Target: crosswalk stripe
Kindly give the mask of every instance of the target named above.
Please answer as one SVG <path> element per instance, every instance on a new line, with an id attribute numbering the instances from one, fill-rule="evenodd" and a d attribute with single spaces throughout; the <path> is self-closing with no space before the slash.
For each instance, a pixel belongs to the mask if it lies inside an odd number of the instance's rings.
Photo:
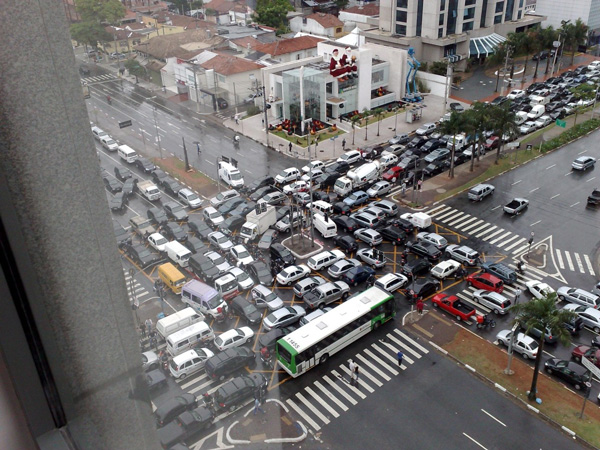
<path id="1" fill-rule="evenodd" d="M 208 374 L 204 373 L 199 377 L 195 378 L 191 380 L 188 378 L 181 380 L 176 380 L 176 382 L 181 383 L 180 386 L 182 389 L 186 389 L 204 379 L 208 379 Z"/>
<path id="2" fill-rule="evenodd" d="M 452 208 L 448 206 L 443 205 L 433 210 L 428 211 L 427 214 L 431 216 L 432 217 L 436 217 L 440 214 L 447 211 Z"/>
<path id="3" fill-rule="evenodd" d="M 460 292 L 456 294 L 460 299 L 472 305 L 476 308 L 476 312 L 486 314 L 490 312 L 492 310 L 480 304 L 475 301 L 474 297 L 469 297 L 464 294 L 465 293 Z"/>
<path id="4" fill-rule="evenodd" d="M 413 359 L 406 355 L 406 352 L 410 353 L 414 355 L 416 353 L 415 352 L 412 348 L 408 347 L 404 344 L 398 339 L 391 334 L 387 334 L 387 337 L 395 342 L 400 348 L 404 350 L 405 355 L 404 353 L 403 361 L 407 362 L 407 363 L 411 364 L 415 363 Z"/>
<path id="5" fill-rule="evenodd" d="M 326 425 L 330 423 L 330 420 L 324 415 L 299 392 L 297 394 L 296 392 L 296 397 L 315 415 Z"/>
<path id="6" fill-rule="evenodd" d="M 561 252 L 559 249 L 556 249 L 556 254 L 558 262 L 559 267 L 560 269 L 564 269 L 565 268 Z"/>
<path id="7" fill-rule="evenodd" d="M 368 355 L 374 360 L 378 362 L 379 364 L 390 372 L 394 375 L 397 375 L 398 373 L 395 369 L 381 359 L 368 349 L 365 349 L 364 352 Z"/>
<path id="8" fill-rule="evenodd" d="M 377 350 L 380 354 L 390 360 L 394 365 L 393 367 L 397 367 L 397 354 L 398 350 L 390 344 L 386 343 L 387 347 L 394 351 L 394 355 L 392 355 L 384 349 L 375 344 L 372 344 L 372 347 Z"/>
<path id="9" fill-rule="evenodd" d="M 581 273 L 585 273 L 584 267 L 580 257 L 578 253 L 574 253 L 576 262 Z"/>
<path id="10" fill-rule="evenodd" d="M 378 368 L 371 363 L 364 357 L 360 354 L 357 354 L 356 356 L 373 371 L 381 377 L 386 381 L 390 381 L 391 379 L 390 377 Z"/>
<path id="11" fill-rule="evenodd" d="M 477 217 L 472 217 L 462 222 L 457 223 L 455 222 L 451 225 L 458 230 L 462 228 L 468 224 L 478 219 Z"/>
<path id="12" fill-rule="evenodd" d="M 506 251 L 507 251 L 519 245 L 527 239 L 523 238 L 522 238 L 517 241 L 504 249 Z"/>
<path id="13" fill-rule="evenodd" d="M 483 229 L 485 229 L 490 226 L 490 224 L 486 222 L 484 224 L 475 229 L 470 231 L 469 234 L 475 235 L 477 237 L 479 236 L 474 234 L 477 233 Z M 496 226 L 492 226 L 495 228 L 496 228 Z M 465 229 L 464 231 L 466 231 Z"/>
<path id="14" fill-rule="evenodd" d="M 590 259 L 587 254 L 584 254 L 583 256 L 589 271 L 592 276 L 595 276 L 595 272 L 593 268 L 593 266 Z"/>
<path id="15" fill-rule="evenodd" d="M 351 378 L 350 369 L 343 365 L 340 365 L 340 369 L 346 373 Z M 374 391 L 374 390 L 371 386 L 366 383 L 363 382 L 362 385 L 363 386 L 371 393 L 375 392 Z M 353 385 L 348 385 L 352 388 L 354 388 L 356 389 Z"/>
<path id="16" fill-rule="evenodd" d="M 517 254 L 523 252 L 524 252 L 529 248 L 529 244 L 527 244 L 512 251 L 513 254 Z"/>
<path id="17" fill-rule="evenodd" d="M 456 212 L 456 210 L 453 210 L 450 214 L 453 214 L 452 215 L 447 214 L 443 216 L 436 218 L 436 220 L 439 220 L 443 222 L 447 222 L 456 218 L 464 215 L 465 213 L 460 211 Z M 456 213 L 454 214 L 451 213 Z"/>
<path id="18" fill-rule="evenodd" d="M 518 235 L 514 235 L 509 239 L 507 239 L 507 240 L 497 244 L 498 247 L 502 247 L 509 243 L 515 239 L 519 238 L 519 236 Z"/>
<path id="19" fill-rule="evenodd" d="M 459 223 L 465 220 L 466 219 L 471 217 L 471 215 L 467 214 L 465 215 L 464 215 L 458 219 L 447 223 L 447 226 L 454 226 L 454 225 Z"/>
<path id="20" fill-rule="evenodd" d="M 415 347 L 425 354 L 429 354 L 429 350 L 424 347 L 404 333 L 398 329 L 394 329 L 394 333 L 395 332 L 399 335 L 405 340 L 409 342 Z M 415 355 L 420 359 L 420 355 Z"/>
<path id="21" fill-rule="evenodd" d="M 571 259 L 570 253 L 568 251 L 564 251 L 567 262 L 568 265 L 570 270 L 573 271 L 574 271 L 574 266 Z"/>
<path id="22" fill-rule="evenodd" d="M 344 404 L 337 398 L 328 390 L 317 380 L 314 384 L 332 401 L 341 409 L 345 412 L 346 411 L 348 411 L 348 407 Z"/>
<path id="23" fill-rule="evenodd" d="M 204 388 L 212 385 L 212 381 L 208 381 L 208 382 L 202 384 L 190 390 L 189 393 L 192 393 L 197 392 L 202 389 Z M 218 389 L 218 386 L 217 387 Z"/>
<path id="24" fill-rule="evenodd" d="M 150 294 L 149 293 L 148 291 L 144 291 L 144 292 L 137 294 L 136 295 L 138 299 L 142 297 L 144 297 Z"/>
<path id="25" fill-rule="evenodd" d="M 367 378 L 373 383 L 379 387 L 383 386 L 383 383 L 381 382 L 371 374 L 363 368 L 365 367 L 360 365 L 359 370 L 359 380 L 361 376 Z M 371 366 L 368 362 L 362 355 L 358 354 L 355 356 L 362 361 L 365 364 Z"/>
<path id="26" fill-rule="evenodd" d="M 288 404 L 316 431 L 319 431 L 321 427 L 315 422 L 297 405 L 290 399 L 287 399 L 286 402 Z"/>
<path id="27" fill-rule="evenodd" d="M 322 378 L 341 395 L 346 398 L 347 402 L 348 400 L 352 405 L 356 405 L 357 401 L 353 398 L 345 391 L 341 388 L 332 380 L 326 375 Z"/>
<path id="28" fill-rule="evenodd" d="M 461 227 L 463 226 L 457 226 L 456 229 L 460 229 L 462 228 L 462 231 L 466 232 L 467 231 L 470 229 L 475 227 L 484 222 L 484 221 L 480 219 L 481 220 L 479 220 L 472 224 L 467 227 L 463 228 Z"/>
<path id="29" fill-rule="evenodd" d="M 499 241 L 503 239 L 507 236 L 511 234 L 510 230 L 509 232 L 506 233 L 502 235 L 491 241 L 490 240 L 490 244 L 494 244 Z"/>
<path id="30" fill-rule="evenodd" d="M 498 227 L 496 226 L 495 225 L 490 228 L 489 228 L 484 229 L 484 231 L 475 235 L 476 238 L 480 238 L 483 236 L 488 234 L 492 231 Z M 474 230 L 473 234 L 475 232 Z"/>
<path id="31" fill-rule="evenodd" d="M 332 408 L 328 403 L 324 401 L 322 397 L 315 392 L 310 386 L 308 386 L 304 389 L 314 398 L 332 415 L 336 418 L 338 418 L 339 417 L 339 413 Z"/>
<path id="32" fill-rule="evenodd" d="M 355 393 L 355 394 L 365 400 L 366 396 L 366 395 L 356 388 L 348 383 L 348 388 Z M 339 377 L 340 379 L 344 379 L 342 375 L 339 374 L 336 370 L 332 370 L 332 374 L 335 376 Z M 349 374 L 349 369 L 345 368 L 344 366 L 340 366 L 342 369 L 346 369 L 344 371 Z"/>
<path id="33" fill-rule="evenodd" d="M 504 229 L 500 229 L 498 230 L 497 230 L 491 234 L 483 238 L 484 241 L 486 241 L 492 238 L 492 237 L 496 236 L 504 231 Z"/>

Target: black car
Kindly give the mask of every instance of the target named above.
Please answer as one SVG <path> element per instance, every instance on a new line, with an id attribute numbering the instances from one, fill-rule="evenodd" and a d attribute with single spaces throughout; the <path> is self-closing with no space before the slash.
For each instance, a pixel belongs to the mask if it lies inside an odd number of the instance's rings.
<path id="1" fill-rule="evenodd" d="M 358 244 L 353 236 L 336 236 L 334 239 L 334 244 L 340 248 L 347 253 L 351 253 L 358 250 Z"/>
<path id="2" fill-rule="evenodd" d="M 208 234 L 212 233 L 213 231 L 204 221 L 195 219 L 188 220 L 188 225 L 191 231 L 197 236 L 204 240 L 208 240 Z"/>
<path id="3" fill-rule="evenodd" d="M 343 215 L 338 215 L 340 216 L 335 216 L 330 219 L 336 224 L 338 228 L 351 233 L 358 229 L 359 227 L 358 223 L 353 219 L 347 216 Z"/>
<path id="4" fill-rule="evenodd" d="M 122 188 L 122 192 L 128 197 L 132 196 L 135 191 L 137 187 L 138 178 L 133 177 L 132 178 L 128 178 L 123 184 Z"/>
<path id="5" fill-rule="evenodd" d="M 191 411 L 187 411 L 178 416 L 175 420 L 169 423 L 156 431 L 160 442 L 163 448 L 167 449 L 180 442 L 207 428 L 212 424 L 214 417 L 213 412 L 205 406 L 201 406 Z"/>
<path id="6" fill-rule="evenodd" d="M 434 161 L 428 165 L 423 169 L 423 173 L 427 176 L 432 177 L 441 173 L 447 168 L 447 164 L 446 161 Z"/>
<path id="7" fill-rule="evenodd" d="M 432 151 L 445 146 L 445 143 L 440 140 L 436 139 L 431 139 L 424 143 L 419 149 L 421 154 L 429 153 Z"/>
<path id="8" fill-rule="evenodd" d="M 255 353 L 247 347 L 233 347 L 225 350 L 207 359 L 204 366 L 206 373 L 210 379 L 215 380 L 222 381 L 229 375 L 246 367 L 252 368 L 256 366 L 256 362 Z"/>
<path id="9" fill-rule="evenodd" d="M 226 109 L 228 106 L 228 102 L 223 98 L 218 97 L 216 100 L 219 109 Z"/>
<path id="10" fill-rule="evenodd" d="M 236 406 L 248 399 L 253 397 L 257 391 L 265 393 L 269 381 L 260 373 L 251 373 L 237 377 L 221 386 L 212 396 L 212 403 L 214 408 L 218 411 L 225 409 L 232 411 L 236 409 Z M 206 401 L 211 401 L 208 397 Z"/>
<path id="11" fill-rule="evenodd" d="M 168 217 L 176 221 L 187 221 L 189 217 L 187 213 L 182 205 L 176 202 L 168 202 L 163 204 L 163 207 Z"/>
<path id="12" fill-rule="evenodd" d="M 132 241 L 131 236 L 119 222 L 113 221 L 113 226 L 114 232 L 119 248 L 123 248 L 124 244 L 131 244 Z"/>
<path id="13" fill-rule="evenodd" d="M 240 205 L 240 204 L 245 203 L 244 199 L 240 197 L 236 197 L 226 201 L 223 205 L 218 206 L 218 211 L 222 216 L 226 216 L 228 214 Z"/>
<path id="14" fill-rule="evenodd" d="M 219 226 L 219 230 L 225 234 L 229 236 L 235 231 L 241 228 L 241 227 L 246 221 L 244 217 L 240 215 L 232 215 L 224 220 Z"/>
<path id="15" fill-rule="evenodd" d="M 258 341 L 258 347 L 261 349 L 266 347 L 269 351 L 273 351 L 275 347 L 277 341 L 297 328 L 293 326 L 288 327 L 276 328 L 266 333 L 260 335 Z"/>
<path id="16" fill-rule="evenodd" d="M 112 211 L 123 211 L 126 207 L 128 203 L 128 197 L 122 192 L 117 192 L 113 198 L 111 198 L 109 204 Z"/>
<path id="17" fill-rule="evenodd" d="M 277 190 L 273 185 L 268 185 L 255 190 L 250 196 L 250 200 L 254 201 L 255 202 L 262 198 L 265 195 L 271 192 L 273 192 Z"/>
<path id="18" fill-rule="evenodd" d="M 423 178 L 423 170 L 411 170 L 407 172 L 405 172 L 405 173 L 402 181 L 408 185 L 406 186 L 411 186 L 417 182 L 416 180 L 419 180 Z"/>
<path id="19" fill-rule="evenodd" d="M 453 102 L 449 104 L 451 111 L 455 111 L 460 113 L 463 112 L 464 112 L 464 108 L 461 104 L 456 102 Z"/>
<path id="20" fill-rule="evenodd" d="M 313 179 L 314 186 L 318 186 L 322 189 L 323 188 L 329 187 L 334 185 L 336 181 L 341 175 L 336 172 L 325 172 Z"/>
<path id="21" fill-rule="evenodd" d="M 349 164 L 345 161 L 337 161 L 331 165 L 326 167 L 325 170 L 326 173 L 334 173 L 339 175 L 340 176 L 346 173 L 350 168 Z"/>
<path id="22" fill-rule="evenodd" d="M 90 74 L 90 69 L 86 66 L 80 66 L 79 69 L 79 73 L 83 76 L 89 76 Z"/>
<path id="23" fill-rule="evenodd" d="M 147 217 L 155 224 L 159 225 L 159 226 L 167 223 L 168 222 L 168 218 L 164 210 L 161 209 L 157 207 L 152 207 L 154 208 L 149 208 L 147 211 Z"/>
<path id="24" fill-rule="evenodd" d="M 470 161 L 470 156 L 467 155 L 463 152 L 459 152 L 461 153 L 456 153 L 454 157 L 454 165 L 457 166 L 462 164 L 465 162 Z M 445 161 L 446 168 L 450 167 L 450 159 L 449 159 Z"/>
<path id="25" fill-rule="evenodd" d="M 366 160 L 373 160 L 381 156 L 382 151 L 383 153 L 384 147 L 381 145 L 377 145 L 375 146 L 370 146 L 363 149 L 359 150 L 361 152 L 361 156 Z"/>
<path id="26" fill-rule="evenodd" d="M 434 244 L 424 241 L 419 242 L 408 242 L 406 246 L 407 251 L 421 256 L 433 262 L 440 260 L 442 253 Z"/>
<path id="27" fill-rule="evenodd" d="M 240 216 L 245 218 L 247 214 L 251 211 L 255 209 L 256 203 L 251 201 L 246 201 L 244 202 L 239 204 L 234 210 L 229 213 L 232 216 Z"/>
<path id="28" fill-rule="evenodd" d="M 440 284 L 439 280 L 426 278 L 424 279 L 417 279 L 411 287 L 410 289 L 407 289 L 407 298 L 412 299 L 415 301 L 418 299 L 423 299 L 437 292 L 440 288 Z"/>
<path id="29" fill-rule="evenodd" d="M 192 236 L 187 238 L 187 241 L 183 245 L 190 250 L 194 254 L 203 254 L 209 251 L 209 249 L 198 237 Z"/>
<path id="30" fill-rule="evenodd" d="M 334 194 L 329 193 L 322 191 L 313 191 L 313 197 L 314 201 L 318 201 L 319 200 L 324 201 L 328 203 L 332 203 L 332 200 L 334 196 Z"/>
<path id="31" fill-rule="evenodd" d="M 279 233 L 278 234 L 278 230 L 270 229 L 264 232 L 259 241 L 257 244 L 258 248 L 262 250 L 265 250 L 269 248 L 277 238 Z"/>
<path id="32" fill-rule="evenodd" d="M 124 244 L 122 247 L 126 255 L 142 268 L 145 268 L 160 261 L 161 259 L 160 255 L 156 253 L 152 253 L 146 246 L 142 244 L 134 246 L 130 244 Z"/>
<path id="33" fill-rule="evenodd" d="M 549 52 L 546 50 L 544 50 L 540 52 L 533 55 L 532 59 L 535 60 L 543 60 L 548 58 Z"/>
<path id="34" fill-rule="evenodd" d="M 155 164 L 151 162 L 151 161 L 144 157 L 138 157 L 135 161 L 134 163 L 138 169 L 139 169 L 145 173 L 149 173 L 153 172 L 156 168 Z"/>
<path id="35" fill-rule="evenodd" d="M 493 99 L 490 103 L 490 104 L 495 105 L 500 105 L 504 103 L 509 100 L 507 97 L 503 96 L 497 96 L 497 97 Z"/>
<path id="36" fill-rule="evenodd" d="M 114 194 L 117 192 L 121 192 L 122 190 L 122 186 L 120 182 L 114 178 L 104 177 L 103 180 L 106 187 L 108 191 Z"/>
<path id="37" fill-rule="evenodd" d="M 592 193 L 588 196 L 587 200 L 587 204 L 592 206 L 596 206 L 600 204 L 600 189 L 594 189 Z"/>
<path id="38" fill-rule="evenodd" d="M 351 207 L 343 202 L 337 202 L 332 205 L 332 210 L 334 214 L 348 215 L 351 214 Z"/>
<path id="39" fill-rule="evenodd" d="M 185 393 L 183 394 L 172 398 L 161 404 L 153 413 L 158 427 L 161 427 L 170 422 L 179 415 L 186 411 L 193 409 L 197 407 L 197 399 L 193 394 Z"/>
<path id="40" fill-rule="evenodd" d="M 230 307 L 234 312 L 245 320 L 249 324 L 255 325 L 261 322 L 262 318 L 262 313 L 252 304 L 242 296 L 237 296 L 230 301 Z"/>
<path id="41" fill-rule="evenodd" d="M 375 276 L 375 270 L 370 267 L 361 265 L 354 267 L 343 274 L 340 279 L 345 282 L 350 286 L 355 286 L 370 279 Z M 308 294 L 306 294 L 305 299 L 307 298 Z"/>
<path id="42" fill-rule="evenodd" d="M 406 238 L 406 233 L 398 227 L 391 225 L 389 225 L 383 228 L 377 230 L 382 235 L 383 239 L 391 242 L 393 246 L 400 245 L 405 242 Z"/>
<path id="43" fill-rule="evenodd" d="M 419 148 L 427 142 L 427 138 L 426 138 L 422 136 L 416 136 L 407 144 L 407 148 L 410 149 Z"/>
<path id="44" fill-rule="evenodd" d="M 545 363 L 545 369 L 548 374 L 553 374 L 565 381 L 574 386 L 576 390 L 580 390 L 587 391 L 588 389 L 585 383 L 587 382 L 591 382 L 591 372 L 583 366 L 577 363 L 571 361 L 554 358 L 550 358 Z"/>
<path id="45" fill-rule="evenodd" d="M 407 170 L 412 168 L 419 167 L 420 163 L 418 158 L 415 154 L 410 156 L 404 156 L 400 162 L 398 163 L 398 167 L 399 167 L 404 170 Z"/>
<path id="46" fill-rule="evenodd" d="M 261 284 L 266 286 L 270 286 L 273 284 L 274 280 L 273 276 L 267 265 L 261 261 L 255 261 L 245 266 L 245 269 L 252 278 Z"/>
<path id="47" fill-rule="evenodd" d="M 296 258 L 292 254 L 286 247 L 279 243 L 273 243 L 270 248 L 270 252 L 271 260 L 279 261 L 283 263 L 285 268 L 296 263 Z"/>
<path id="48" fill-rule="evenodd" d="M 161 232 L 167 239 L 172 240 L 176 240 L 180 242 L 183 242 L 187 240 L 188 236 L 184 229 L 178 224 L 173 222 L 168 222 L 161 227 Z"/>
<path id="49" fill-rule="evenodd" d="M 168 177 L 166 173 L 162 170 L 160 169 L 156 169 L 151 173 L 152 181 L 158 186 L 162 186 L 162 181 Z"/>
<path id="50" fill-rule="evenodd" d="M 414 229 L 414 225 L 412 223 L 405 219 L 399 218 L 392 218 L 391 220 L 391 224 L 399 228 L 403 231 L 408 234 L 412 233 Z"/>
<path id="51" fill-rule="evenodd" d="M 115 166 L 114 171 L 115 177 L 119 180 L 123 182 L 127 179 L 132 177 L 132 173 L 131 170 L 125 167 L 119 166 Z"/>
<path id="52" fill-rule="evenodd" d="M 149 372 L 137 375 L 135 381 L 135 387 L 129 394 L 129 398 L 136 398 L 147 401 L 151 400 L 149 395 L 158 392 L 167 387 L 167 380 L 160 368 Z"/>
<path id="53" fill-rule="evenodd" d="M 254 181 L 242 190 L 248 195 L 253 194 L 257 190 L 263 187 L 267 186 L 271 186 L 275 184 L 274 178 L 271 176 L 265 176 L 267 177 L 260 178 Z"/>
<path id="54" fill-rule="evenodd" d="M 167 177 L 167 178 L 163 180 L 163 182 L 162 186 L 164 191 L 168 194 L 173 197 L 177 197 L 178 193 L 183 187 L 181 184 L 176 181 L 172 179 Z"/>
<path id="55" fill-rule="evenodd" d="M 408 262 L 400 267 L 400 272 L 406 276 L 410 279 L 421 274 L 428 273 L 432 265 L 430 262 L 424 259 L 417 259 Z"/>
<path id="56" fill-rule="evenodd" d="M 214 262 L 202 254 L 196 254 L 191 256 L 188 262 L 188 265 L 198 277 L 207 282 L 212 283 L 215 279 L 219 277 L 220 272 Z"/>

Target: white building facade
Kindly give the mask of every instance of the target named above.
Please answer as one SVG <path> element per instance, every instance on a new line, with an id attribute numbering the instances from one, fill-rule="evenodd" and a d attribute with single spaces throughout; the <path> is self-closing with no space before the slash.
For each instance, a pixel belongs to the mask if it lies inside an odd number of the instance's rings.
<path id="1" fill-rule="evenodd" d="M 565 21 L 570 20 L 573 24 L 577 19 L 581 19 L 589 28 L 593 32 L 592 36 L 595 36 L 591 39 L 595 44 L 600 36 L 600 0 L 579 0 L 571 2 L 567 2 L 558 0 L 537 0 L 535 10 L 536 14 L 546 16 L 546 20 L 542 23 L 545 27 L 551 25 L 556 29 L 560 28 L 563 20 Z"/>

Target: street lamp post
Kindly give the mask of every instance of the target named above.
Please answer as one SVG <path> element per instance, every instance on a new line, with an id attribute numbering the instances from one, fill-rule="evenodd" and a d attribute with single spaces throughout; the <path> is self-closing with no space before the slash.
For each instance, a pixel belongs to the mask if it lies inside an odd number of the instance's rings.
<path id="1" fill-rule="evenodd" d="M 311 206 L 310 211 L 310 219 L 311 223 L 310 227 L 311 233 L 311 245 L 313 248 L 315 244 L 314 241 L 314 207 L 312 175 L 312 171 L 311 170 L 310 187 L 309 185 L 310 193 L 310 202 Z M 312 163 L 311 151 L 310 144 L 311 144 L 310 139 L 310 126 L 307 135 L 309 164 L 309 167 L 312 167 L 311 163 Z M 304 119 L 302 123 L 304 124 L 308 122 L 309 123 L 313 120 L 309 118 L 310 119 Z"/>
<path id="2" fill-rule="evenodd" d="M 156 138 L 158 145 L 160 155 L 160 159 L 163 159 L 162 149 L 160 140 L 159 129 L 158 130 L 156 111 L 156 106 L 153 106 L 153 114 L 155 129 L 156 134 Z M 155 98 L 157 97 L 153 97 L 151 98 Z"/>

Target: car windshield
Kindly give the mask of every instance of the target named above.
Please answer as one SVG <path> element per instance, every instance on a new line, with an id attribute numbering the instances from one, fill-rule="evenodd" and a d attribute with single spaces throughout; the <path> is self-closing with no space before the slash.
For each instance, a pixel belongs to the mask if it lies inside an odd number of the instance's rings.
<path id="1" fill-rule="evenodd" d="M 156 245 L 161 245 L 165 244 L 169 242 L 166 238 L 158 238 L 156 241 Z"/>
<path id="2" fill-rule="evenodd" d="M 236 275 L 236 280 L 237 278 L 238 282 L 242 282 L 248 279 L 249 279 L 249 275 L 245 272 L 242 272 Z"/>
<path id="3" fill-rule="evenodd" d="M 269 276 L 269 272 L 266 268 L 262 268 L 257 270 L 257 276 L 260 277 L 267 277 Z"/>
<path id="4" fill-rule="evenodd" d="M 247 314 L 253 313 L 255 310 L 254 306 L 250 304 L 247 304 L 243 309 L 244 313 Z"/>
<path id="5" fill-rule="evenodd" d="M 238 253 L 238 259 L 248 258 L 250 256 L 248 252 L 249 251 L 243 250 Z"/>
<path id="6" fill-rule="evenodd" d="M 218 307 L 221 303 L 222 302 L 220 298 L 216 296 L 212 298 L 211 298 L 208 303 L 209 309 L 214 309 Z"/>
<path id="7" fill-rule="evenodd" d="M 209 213 L 209 217 L 212 219 L 218 218 L 220 215 L 221 214 L 216 211 L 212 213 Z"/>
<path id="8" fill-rule="evenodd" d="M 219 257 L 214 258 L 213 261 L 215 265 L 219 265 L 225 263 L 225 261 L 223 257 L 219 255 L 217 256 Z"/>
<path id="9" fill-rule="evenodd" d="M 240 172 L 235 173 L 231 174 L 231 179 L 235 181 L 236 180 L 241 180 L 242 178 L 242 176 Z"/>

